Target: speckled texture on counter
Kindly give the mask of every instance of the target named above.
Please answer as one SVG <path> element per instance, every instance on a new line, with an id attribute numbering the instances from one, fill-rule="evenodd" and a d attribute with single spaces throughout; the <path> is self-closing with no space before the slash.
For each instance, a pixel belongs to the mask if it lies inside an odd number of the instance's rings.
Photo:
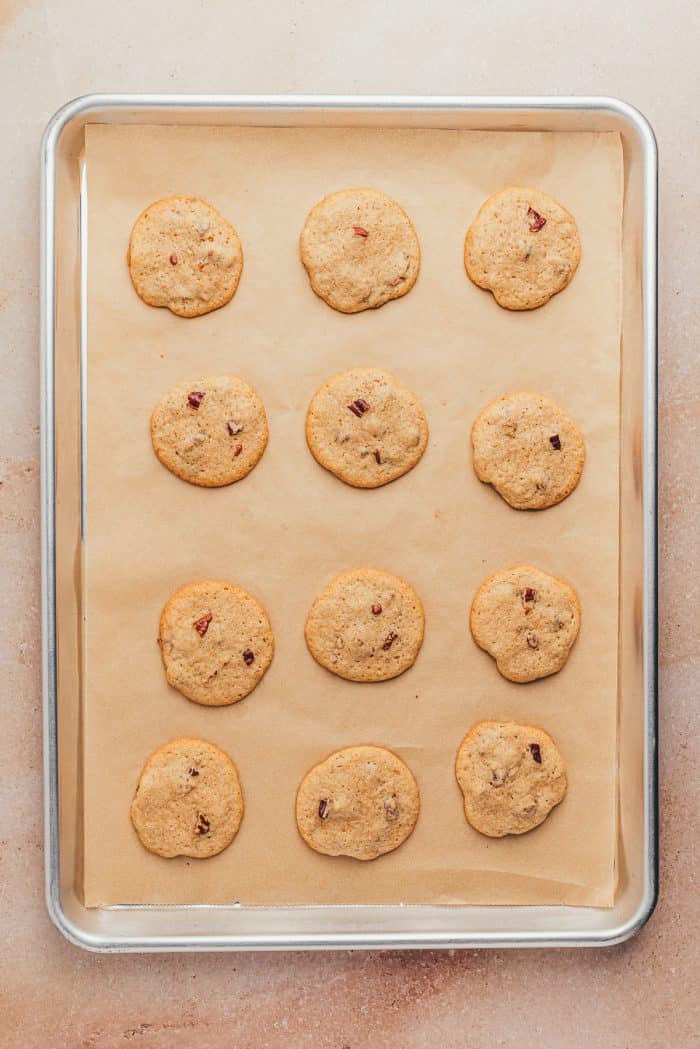
<path id="1" fill-rule="evenodd" d="M 0 664 L 4 670 L 0 776 L 3 806 L 0 857 L 0 1046 L 45 1049 L 134 1046 L 140 1049 L 310 1047 L 401 1049 L 537 1045 L 539 1049 L 652 1049 L 663 1046 L 688 1049 L 700 1043 L 697 924 L 698 731 L 694 720 L 700 659 L 697 509 L 700 475 L 700 382 L 696 344 L 700 226 L 700 146 L 696 77 L 700 8 L 690 0 L 671 0 L 662 7 L 647 0 L 593 0 L 588 6 L 569 0 L 557 6 L 520 0 L 475 5 L 450 0 L 330 3 L 325 0 L 273 0 L 257 5 L 216 0 L 188 4 L 62 0 L 1 0 L 0 5 L 0 106 L 4 179 L 0 207 L 0 376 Z M 47 119 L 67 98 L 98 90 L 141 91 L 611 94 L 635 103 L 657 131 L 661 154 L 661 633 L 662 884 L 658 910 L 636 941 L 606 951 L 371 953 L 175 956 L 93 956 L 68 945 L 50 923 L 43 904 L 39 604 L 38 268 L 39 140 Z"/>

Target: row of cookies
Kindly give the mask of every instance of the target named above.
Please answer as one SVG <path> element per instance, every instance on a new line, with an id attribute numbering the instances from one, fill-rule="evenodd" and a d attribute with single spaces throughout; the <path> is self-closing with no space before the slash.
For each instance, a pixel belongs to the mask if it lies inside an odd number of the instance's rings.
<path id="1" fill-rule="evenodd" d="M 371 861 L 399 847 L 414 831 L 420 809 L 420 791 L 413 773 L 398 755 L 381 746 L 362 744 L 339 749 L 312 767 L 301 780 L 296 794 L 295 815 L 300 836 L 316 853 Z M 177 739 L 160 746 L 145 762 L 129 812 L 139 839 L 148 850 L 166 858 L 185 856 L 203 859 L 217 854 L 232 843 L 243 819 L 244 801 L 236 764 L 223 750 L 201 739 Z M 460 743 L 455 762 L 455 776 L 462 792 L 465 817 L 472 827 L 489 838 L 521 834 L 536 828 L 563 799 L 567 789 L 566 765 L 552 738 L 540 728 L 511 722 L 482 721 L 473 726 Z"/>
<path id="2" fill-rule="evenodd" d="M 387 194 L 374 188 L 346 189 L 329 194 L 311 209 L 300 236 L 300 255 L 314 292 L 333 309 L 349 315 L 378 307 L 408 294 L 418 278 L 421 256 L 418 234 L 404 209 Z M 129 242 L 127 260 L 134 289 L 147 305 L 167 308 L 180 317 L 195 317 L 219 308 L 234 298 L 243 268 L 243 251 L 237 231 L 211 204 L 197 197 L 173 196 L 153 202 L 136 219 Z M 580 241 L 576 222 L 566 207 L 536 188 L 510 187 L 486 199 L 466 234 L 464 249 L 465 270 L 473 283 L 492 292 L 499 305 L 510 310 L 529 310 L 543 305 L 569 284 L 580 262 Z"/>
<path id="3" fill-rule="evenodd" d="M 428 424 L 422 407 L 415 395 L 390 373 L 374 368 L 355 368 L 333 376 L 313 394 L 306 415 L 306 436 L 309 449 L 318 463 L 346 483 L 359 488 L 377 488 L 410 471 L 422 457 L 428 442 Z M 151 441 L 159 461 L 180 478 L 202 487 L 219 487 L 245 478 L 261 459 L 268 442 L 268 422 L 263 402 L 250 384 L 235 376 L 225 375 L 178 383 L 156 404 L 151 417 Z M 575 489 L 581 477 L 585 458 L 584 440 L 577 425 L 553 400 L 539 393 L 518 392 L 499 397 L 481 410 L 471 430 L 474 469 L 480 480 L 491 485 L 515 509 L 543 509 L 559 503 Z"/>
<path id="4" fill-rule="evenodd" d="M 230 706 L 251 693 L 269 668 L 274 654 L 274 634 L 266 611 L 254 597 L 235 584 L 211 579 L 184 585 L 169 598 L 161 614 L 158 641 L 168 683 L 192 701 L 205 706 Z M 353 682 L 382 682 L 399 676 L 414 664 L 424 640 L 425 619 L 422 601 L 412 586 L 394 574 L 365 566 L 339 574 L 315 600 L 307 616 L 304 634 L 309 652 L 320 665 L 337 676 Z M 577 594 L 567 582 L 526 564 L 491 574 L 478 589 L 471 606 L 470 625 L 475 643 L 495 659 L 498 670 L 506 679 L 523 684 L 561 671 L 580 630 L 580 606 Z"/>

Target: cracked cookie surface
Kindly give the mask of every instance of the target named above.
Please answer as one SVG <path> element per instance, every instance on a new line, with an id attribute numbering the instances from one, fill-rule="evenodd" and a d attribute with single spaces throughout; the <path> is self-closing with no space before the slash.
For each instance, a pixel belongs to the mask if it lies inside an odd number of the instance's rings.
<path id="1" fill-rule="evenodd" d="M 243 478 L 254 468 L 264 453 L 268 440 L 268 426 L 264 405 L 254 389 L 247 382 L 233 375 L 223 375 L 177 383 L 155 406 L 150 422 L 152 444 L 158 459 L 170 471 L 189 483 L 206 487 L 217 487 L 230 484 Z"/>
<path id="2" fill-rule="evenodd" d="M 167 308 L 176 315 L 187 318 L 203 315 L 228 303 L 236 292 L 243 267 L 243 253 L 237 230 L 213 206 L 200 198 L 176 195 L 155 201 L 139 215 L 132 230 L 127 255 L 127 261 L 133 285 L 140 298 L 148 305 Z"/>
<path id="3" fill-rule="evenodd" d="M 579 632 L 580 622 L 580 604 L 577 594 L 567 582 L 528 565 L 517 565 L 493 574 L 482 583 L 473 600 L 470 616 L 470 627 L 475 642 L 495 659 L 499 672 L 509 680 L 524 683 L 554 674 L 563 667 Z"/>
<path id="4" fill-rule="evenodd" d="M 553 740 L 542 729 L 513 722 L 482 721 L 471 728 L 461 743 L 456 757 L 455 770 L 457 780 L 464 797 L 465 818 L 480 833 L 492 837 L 524 833 L 538 826 L 563 799 L 568 788 L 565 763 Z"/>
<path id="5" fill-rule="evenodd" d="M 376 189 L 362 188 L 340 190 L 325 197 L 310 210 L 300 237 L 300 254 L 314 292 L 329 305 L 338 311 L 350 314 L 378 307 L 389 301 L 404 296 L 414 286 L 420 267 L 420 249 L 417 234 L 409 217 L 400 205 L 388 195 Z"/>
<path id="6" fill-rule="evenodd" d="M 306 418 L 306 438 L 310 451 L 319 464 L 346 483 L 359 488 L 376 488 L 395 480 L 412 469 L 421 459 L 428 442 L 428 425 L 423 408 L 413 393 L 390 373 L 374 368 L 355 368 L 336 375 L 326 381 L 314 395 L 309 405 Z"/>
<path id="7" fill-rule="evenodd" d="M 164 857 L 184 856 L 202 858 L 215 855 L 231 844 L 240 826 L 244 809 L 243 796 L 236 767 L 232 759 L 215 745 L 200 739 L 182 738 L 165 743 L 153 752 L 142 770 L 130 810 L 131 820 L 141 843 L 150 851 Z"/>
<path id="8" fill-rule="evenodd" d="M 390 573 L 371 568 L 358 568 L 341 573 L 326 588 L 315 601 L 307 617 L 305 628 L 306 643 L 314 659 L 331 672 L 347 680 L 366 682 L 377 682 L 397 677 L 414 664 L 422 644 L 424 633 L 424 614 L 421 601 L 414 589 L 401 578 Z"/>
<path id="9" fill-rule="evenodd" d="M 490 290 L 499 305 L 509 310 L 530 310 L 541 306 L 570 283 L 579 264 L 581 251 L 578 229 L 573 216 L 551 196 L 535 188 L 510 187 L 493 195 L 483 203 L 466 235 L 464 251 L 465 268 L 470 279 L 480 287 Z"/>
<path id="10" fill-rule="evenodd" d="M 420 810 L 419 786 L 408 766 L 392 751 L 373 745 L 357 745 L 338 750 L 313 767 L 302 779 L 296 797 L 296 823 L 302 838 L 314 851 L 331 856 L 347 856 L 361 860 L 372 860 L 395 849 L 409 837 L 415 826 Z"/>
<path id="11" fill-rule="evenodd" d="M 579 428 L 554 401 L 539 393 L 517 392 L 500 397 L 485 407 L 474 422 L 472 430 L 473 463 L 476 474 L 482 482 L 491 484 L 507 503 L 516 509 L 544 509 L 560 502 L 573 492 L 580 480 L 585 460 L 585 445 Z"/>
<path id="12" fill-rule="evenodd" d="M 159 642 L 168 683 L 189 699 L 202 705 L 217 706 L 232 704 L 244 698 L 256 687 L 271 663 L 274 650 L 274 639 L 268 616 L 260 603 L 243 589 L 231 583 L 213 580 L 204 580 L 185 585 L 173 594 L 164 607 L 160 621 Z"/>

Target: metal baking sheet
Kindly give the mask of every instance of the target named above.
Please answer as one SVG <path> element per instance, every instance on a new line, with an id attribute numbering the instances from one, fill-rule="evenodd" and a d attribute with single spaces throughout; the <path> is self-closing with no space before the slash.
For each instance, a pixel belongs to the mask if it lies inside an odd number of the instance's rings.
<path id="1" fill-rule="evenodd" d="M 635 933 L 652 911 L 656 895 L 655 641 L 655 468 L 656 154 L 652 131 L 635 110 L 611 99 L 569 99 L 144 97 L 91 96 L 64 106 L 48 126 L 43 147 L 42 299 L 44 558 L 44 640 L 46 759 L 47 902 L 53 918 L 68 938 L 86 947 L 105 950 L 144 950 L 324 947 L 594 945 L 617 942 Z M 81 902 L 81 813 L 80 734 L 82 555 L 83 375 L 86 224 L 81 209 L 80 159 L 86 123 L 291 126 L 347 126 L 497 130 L 618 131 L 622 137 L 625 166 L 625 201 L 623 223 L 623 342 L 621 388 L 620 611 L 619 658 L 619 832 L 620 888 L 612 910 L 574 907 L 499 907 L 361 906 L 253 908 L 222 906 L 84 908 Z"/>

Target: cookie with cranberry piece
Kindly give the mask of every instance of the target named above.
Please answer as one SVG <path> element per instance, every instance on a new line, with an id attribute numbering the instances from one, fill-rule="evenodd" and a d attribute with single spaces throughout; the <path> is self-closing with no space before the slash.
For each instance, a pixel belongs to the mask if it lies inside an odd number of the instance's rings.
<path id="1" fill-rule="evenodd" d="M 307 271 L 313 291 L 330 306 L 343 313 L 350 314 L 378 307 L 389 301 L 406 295 L 414 285 L 420 268 L 420 247 L 414 226 L 403 208 L 388 195 L 375 189 L 343 189 L 328 195 L 311 209 L 301 234 L 300 247 L 301 260 Z"/>
<path id="2" fill-rule="evenodd" d="M 336 375 L 326 381 L 314 395 L 308 408 L 306 420 L 306 437 L 310 451 L 319 464 L 349 485 L 361 488 L 375 488 L 387 484 L 411 470 L 422 457 L 428 442 L 428 425 L 423 409 L 415 395 L 390 373 L 374 368 L 356 368 Z"/>
<path id="3" fill-rule="evenodd" d="M 410 836 L 418 819 L 420 804 L 418 784 L 408 766 L 390 750 L 375 745 L 355 745 L 336 751 L 311 769 L 302 780 L 296 796 L 296 823 L 303 840 L 315 851 L 330 856 L 346 856 L 361 860 L 372 860 L 397 848 Z"/>
<path id="4" fill-rule="evenodd" d="M 468 276 L 478 286 L 490 290 L 499 305 L 510 310 L 529 310 L 542 306 L 569 284 L 579 264 L 581 252 L 579 233 L 575 220 L 565 207 L 544 192 L 533 188 L 511 187 L 498 192 L 485 201 L 469 229 L 465 238 L 464 260 Z"/>
<path id="5" fill-rule="evenodd" d="M 274 639 L 269 619 L 262 605 L 246 591 L 231 583 L 213 580 L 204 580 L 185 585 L 174 593 L 165 605 L 160 619 L 159 642 L 168 683 L 192 701 L 202 705 L 219 706 L 235 703 L 247 696 L 257 685 L 270 665 L 274 650 Z"/>
<path id="6" fill-rule="evenodd" d="M 463 740 L 457 754 L 455 768 L 456 777 L 464 798 L 464 810 L 467 821 L 479 832 L 490 837 L 522 834 L 538 826 L 563 799 L 567 790 L 567 777 L 565 763 L 552 738 L 542 729 L 513 722 L 482 721 L 472 727 Z"/>
<path id="7" fill-rule="evenodd" d="M 306 643 L 312 655 L 320 665 L 346 680 L 366 682 L 384 681 L 400 675 L 415 662 L 424 637 L 424 614 L 421 601 L 414 589 L 400 577 L 372 568 L 359 568 L 343 572 L 332 581 L 315 601 L 307 617 L 305 628 Z"/>
<path id="8" fill-rule="evenodd" d="M 187 318 L 203 315 L 228 303 L 236 292 L 243 266 L 243 252 L 237 231 L 213 206 L 200 198 L 185 196 L 170 196 L 150 204 L 135 221 L 126 257 L 133 285 L 140 298 L 149 305 L 168 308 L 176 315 Z"/>
<path id="9" fill-rule="evenodd" d="M 207 487 L 217 487 L 230 484 L 243 478 L 254 468 L 264 453 L 268 440 L 268 426 L 264 405 L 255 390 L 244 380 L 231 374 L 180 382 L 165 395 L 154 408 L 150 425 L 153 448 L 160 462 L 180 478 L 192 484 Z"/>
<path id="10" fill-rule="evenodd" d="M 580 430 L 564 411 L 552 400 L 538 393 L 518 392 L 500 397 L 485 407 L 474 422 L 472 430 L 473 460 L 475 472 L 480 480 L 493 486 L 508 504 L 516 509 L 534 510 L 550 507 L 564 500 L 578 486 L 585 459 L 585 446 Z"/>
<path id="11" fill-rule="evenodd" d="M 580 622 L 580 604 L 577 594 L 567 582 L 531 566 L 522 564 L 492 574 L 478 589 L 471 608 L 470 625 L 474 641 L 495 659 L 498 670 L 507 679 L 516 682 L 528 682 L 554 674 L 563 667 L 579 632 Z"/>
<path id="12" fill-rule="evenodd" d="M 231 844 L 238 831 L 244 813 L 244 802 L 236 766 L 229 756 L 213 744 L 200 739 L 184 738 L 173 740 L 157 748 L 147 761 L 140 776 L 130 811 L 132 823 L 141 842 L 149 851 L 168 858 L 178 856 L 205 858 L 218 854 Z"/>

